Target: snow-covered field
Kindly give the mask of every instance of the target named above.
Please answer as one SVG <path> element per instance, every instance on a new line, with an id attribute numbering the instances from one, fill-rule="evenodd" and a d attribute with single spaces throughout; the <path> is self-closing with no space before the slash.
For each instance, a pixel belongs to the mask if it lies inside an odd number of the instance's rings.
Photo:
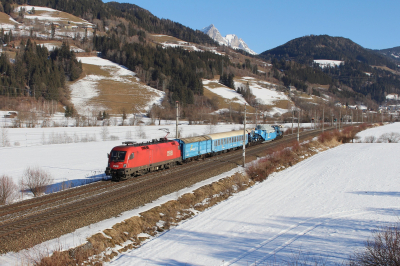
<path id="1" fill-rule="evenodd" d="M 328 265 L 344 262 L 352 252 L 363 247 L 363 244 L 377 227 L 397 222 L 400 212 L 400 200 L 399 196 L 400 186 L 399 178 L 400 166 L 397 161 L 400 144 L 377 144 L 355 143 L 343 145 L 321 153 L 290 168 L 271 176 L 268 180 L 240 193 L 185 222 L 156 238 L 149 241 L 140 248 L 129 252 L 116 258 L 110 265 L 254 265 L 262 263 L 275 263 L 282 264 L 301 254 L 311 259 L 320 258 Z M 382 134 L 389 132 L 400 132 L 400 123 L 365 131 L 362 135 Z"/>
<path id="2" fill-rule="evenodd" d="M 275 101 L 282 100 L 289 100 L 288 96 L 287 96 L 282 92 L 278 91 L 275 89 L 276 85 L 265 81 L 261 81 L 254 79 L 256 78 L 248 77 L 242 77 L 239 81 L 235 82 L 235 86 L 236 88 L 241 87 L 246 87 L 247 82 L 251 91 L 254 96 L 256 96 L 257 100 L 262 104 L 269 105 L 273 105 Z M 270 88 L 266 88 L 266 86 L 268 87 Z"/>
<path id="3" fill-rule="evenodd" d="M 317 60 L 314 60 L 314 63 L 319 64 L 320 67 L 323 68 L 328 67 L 332 67 L 341 66 L 339 65 L 344 64 L 344 61 L 336 60 L 328 60 L 321 59 Z"/>
<path id="4" fill-rule="evenodd" d="M 74 186 L 92 182 L 105 177 L 104 172 L 107 165 L 107 155 L 114 146 L 120 145 L 124 141 L 133 141 L 141 142 L 163 137 L 167 134 L 159 129 L 166 128 L 171 132 L 169 137 L 175 137 L 175 124 L 170 124 L 164 120 L 162 126 L 113 126 L 107 127 L 107 140 L 102 142 L 105 128 L 101 127 L 69 127 L 47 128 L 12 128 L 0 129 L 0 133 L 5 132 L 10 146 L 6 147 L 0 147 L 0 176 L 4 174 L 13 178 L 17 184 L 21 178 L 26 168 L 37 166 L 49 172 L 54 179 L 54 185 L 49 188 L 49 192 L 58 190 L 63 182 L 70 182 Z M 220 125 L 216 126 L 204 125 L 180 125 L 181 135 L 186 137 L 210 133 L 225 132 L 240 128 L 240 125 Z M 2 141 L 2 134 L 0 134 L 0 141 Z"/>

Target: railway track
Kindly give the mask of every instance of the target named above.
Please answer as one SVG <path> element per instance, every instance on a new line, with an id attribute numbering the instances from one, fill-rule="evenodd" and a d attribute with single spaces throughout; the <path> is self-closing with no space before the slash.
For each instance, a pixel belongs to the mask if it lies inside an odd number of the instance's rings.
<path id="1" fill-rule="evenodd" d="M 193 162 L 166 170 L 150 173 L 139 178 L 129 179 L 123 182 L 117 182 L 103 181 L 75 188 L 6 206 L 0 208 L 0 253 L 20 250 L 74 231 L 79 228 L 118 215 L 122 212 L 135 208 L 152 201 L 163 195 L 173 192 L 234 168 L 241 163 L 242 155 L 242 150 L 240 149 L 213 157 Z M 272 142 L 246 148 L 246 156 L 261 156 L 266 150 L 297 139 L 297 135 L 293 134 Z M 320 133 L 320 130 L 302 132 L 300 136 L 301 140 L 316 136 Z"/>

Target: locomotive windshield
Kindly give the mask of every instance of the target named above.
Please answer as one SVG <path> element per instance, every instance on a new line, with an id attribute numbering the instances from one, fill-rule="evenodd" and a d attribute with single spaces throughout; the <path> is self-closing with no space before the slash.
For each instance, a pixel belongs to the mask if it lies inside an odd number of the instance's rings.
<path id="1" fill-rule="evenodd" d="M 110 157 L 111 161 L 116 162 L 123 162 L 125 160 L 126 152 L 127 151 L 120 151 L 114 150 L 113 152 L 112 150 Z"/>

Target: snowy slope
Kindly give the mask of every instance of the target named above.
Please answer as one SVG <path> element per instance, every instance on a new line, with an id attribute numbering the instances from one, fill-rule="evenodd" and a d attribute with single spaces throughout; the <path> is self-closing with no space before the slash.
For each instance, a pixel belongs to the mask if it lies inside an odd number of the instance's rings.
<path id="1" fill-rule="evenodd" d="M 203 84 L 204 88 L 216 94 L 229 101 L 243 105 L 248 102 L 246 102 L 246 101 L 241 94 L 238 93 L 234 90 L 218 83 L 218 80 L 203 80 Z"/>
<path id="2" fill-rule="evenodd" d="M 273 105 L 275 101 L 281 100 L 285 100 L 290 101 L 289 97 L 282 92 L 276 90 L 276 85 L 265 81 L 261 81 L 256 79 L 252 77 L 240 77 L 235 83 L 235 87 L 236 89 L 240 87 L 246 87 L 247 83 L 249 84 L 249 87 L 252 93 L 257 99 L 261 104 L 269 105 Z"/>
<path id="3" fill-rule="evenodd" d="M 176 227 L 147 243 L 140 248 L 118 257 L 109 265 L 253 265 L 261 263 L 280 264 L 289 261 L 299 253 L 305 254 L 312 258 L 321 258 L 329 265 L 345 261 L 354 250 L 361 247 L 377 226 L 397 222 L 400 211 L 400 200 L 399 196 L 400 184 L 398 174 L 400 170 L 397 157 L 400 144 L 373 144 L 357 143 L 343 145 L 319 154 L 271 177 L 266 181 L 238 194 Z M 400 132 L 400 123 L 383 127 L 379 132 Z"/>
<path id="4" fill-rule="evenodd" d="M 119 98 L 121 99 L 131 100 L 133 94 L 137 101 L 135 103 L 140 107 L 143 112 L 147 111 L 154 104 L 159 104 L 165 96 L 164 92 L 155 89 L 151 87 L 140 83 L 138 78 L 135 77 L 136 73 L 129 70 L 122 66 L 105 59 L 98 57 L 77 57 L 77 60 L 81 61 L 83 65 L 94 65 L 99 67 L 107 75 L 101 74 L 93 74 L 87 75 L 73 83 L 69 86 L 71 93 L 71 101 L 79 114 L 85 115 L 89 112 L 104 110 L 108 108 L 100 101 L 95 100 L 101 93 L 100 87 L 103 82 L 112 82 L 116 89 L 113 93 L 117 95 L 121 93 L 118 89 L 118 84 L 126 84 L 130 88 L 128 93 Z M 144 99 L 141 104 L 139 101 L 140 97 Z"/>
<path id="5" fill-rule="evenodd" d="M 335 60 L 326 60 L 320 59 L 322 60 L 314 60 L 314 63 L 318 64 L 321 68 L 330 67 L 334 67 L 339 66 L 345 63 L 343 62 L 345 61 Z"/>
<path id="6" fill-rule="evenodd" d="M 216 41 L 221 45 L 225 45 L 230 47 L 234 49 L 238 49 L 243 50 L 251 54 L 256 55 L 257 53 L 250 49 L 244 41 L 240 38 L 234 34 L 229 34 L 224 37 L 222 37 L 222 36 L 216 27 L 212 24 L 211 25 L 202 29 L 201 31 L 209 36 Z"/>

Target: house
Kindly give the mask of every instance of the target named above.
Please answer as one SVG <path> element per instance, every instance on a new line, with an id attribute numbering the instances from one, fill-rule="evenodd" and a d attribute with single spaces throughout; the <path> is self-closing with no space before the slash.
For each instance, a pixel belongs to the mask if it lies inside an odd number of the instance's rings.
<path id="1" fill-rule="evenodd" d="M 398 94 L 394 93 L 393 93 L 386 95 L 386 99 L 389 100 L 399 100 L 399 98 Z"/>
<path id="2" fill-rule="evenodd" d="M 4 114 L 4 118 L 13 118 L 17 117 L 17 112 L 11 112 L 13 111 L 9 112 L 5 115 Z"/>

